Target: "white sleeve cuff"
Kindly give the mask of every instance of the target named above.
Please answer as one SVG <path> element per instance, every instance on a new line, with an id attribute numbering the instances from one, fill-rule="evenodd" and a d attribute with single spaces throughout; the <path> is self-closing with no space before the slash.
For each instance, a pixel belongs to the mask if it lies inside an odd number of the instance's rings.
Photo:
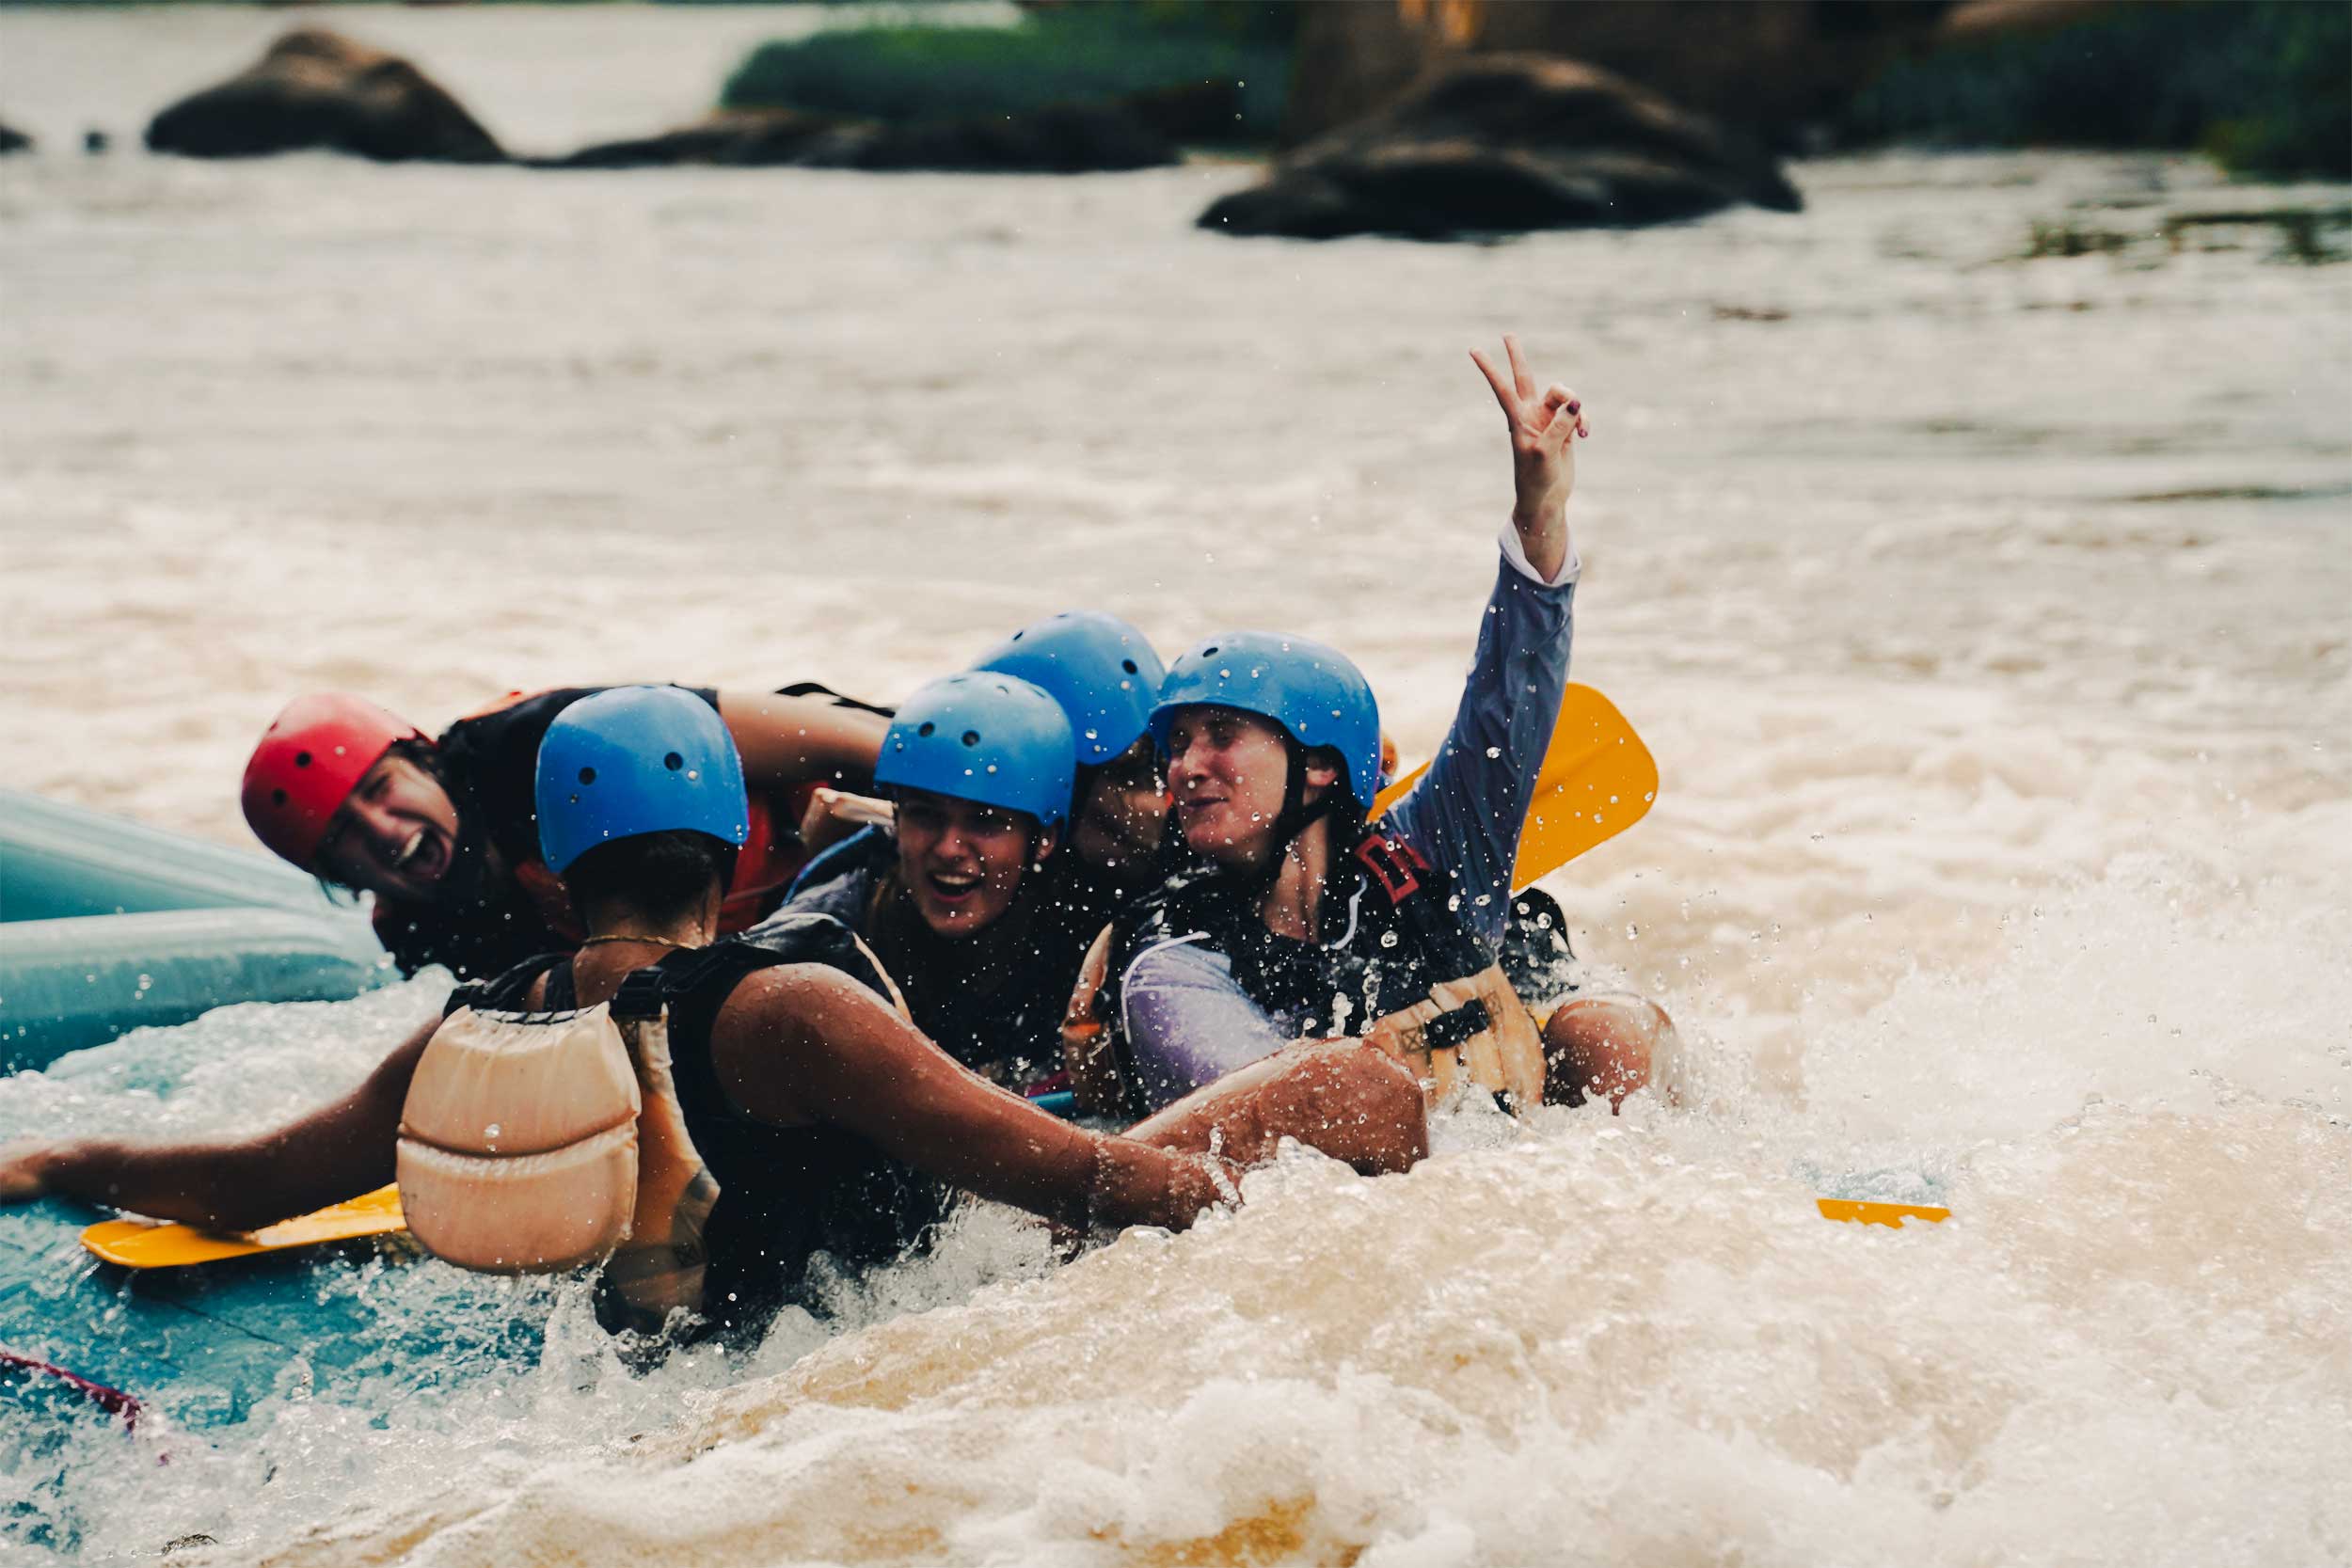
<path id="1" fill-rule="evenodd" d="M 1572 535 L 1569 539 L 1567 552 L 1558 574 L 1548 579 L 1536 572 L 1530 561 L 1516 529 L 1507 523 L 1501 531 L 1500 542 L 1502 557 L 1518 573 L 1540 586 L 1551 588 L 1563 587 L 1576 582 L 1581 575 L 1581 562 Z"/>

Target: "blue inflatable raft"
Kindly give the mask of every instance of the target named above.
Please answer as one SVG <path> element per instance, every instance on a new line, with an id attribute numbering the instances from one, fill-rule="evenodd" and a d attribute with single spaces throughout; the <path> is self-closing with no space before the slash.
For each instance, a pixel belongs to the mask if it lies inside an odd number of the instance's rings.
<path id="1" fill-rule="evenodd" d="M 135 1027 L 179 1023 L 230 1002 L 342 1000 L 393 977 L 386 957 L 360 911 L 334 900 L 311 878 L 262 854 L 229 848 L 15 792 L 0 790 L 0 1072 L 44 1067 L 65 1053 L 102 1043 Z"/>

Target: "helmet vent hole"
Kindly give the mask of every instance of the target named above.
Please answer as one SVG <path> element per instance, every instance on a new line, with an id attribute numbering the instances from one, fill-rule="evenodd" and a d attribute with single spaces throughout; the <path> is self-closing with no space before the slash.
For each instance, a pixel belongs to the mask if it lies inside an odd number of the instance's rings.
<path id="1" fill-rule="evenodd" d="M 297 752 L 294 761 L 297 768 L 306 768 L 310 766 L 312 762 L 312 753 L 308 751 Z"/>
<path id="2" fill-rule="evenodd" d="M 917 728 L 918 736 L 928 737 L 933 735 L 936 730 L 935 722 L 926 721 Z"/>
<path id="3" fill-rule="evenodd" d="M 1215 657 L 1219 650 L 1217 646 L 1212 645 L 1202 650 L 1202 658 Z"/>
<path id="4" fill-rule="evenodd" d="M 1137 664 L 1133 658 L 1121 660 L 1121 668 L 1129 674 L 1135 674 L 1139 673 Z"/>
<path id="5" fill-rule="evenodd" d="M 283 788 L 273 789 L 272 796 L 273 804 L 282 806 L 288 802 L 288 794 Z"/>
<path id="6" fill-rule="evenodd" d="M 672 771 L 680 770 L 684 765 L 684 760 L 681 754 L 674 751 L 665 754 L 664 765 L 666 768 Z"/>
<path id="7" fill-rule="evenodd" d="M 979 733 L 975 730 L 966 730 L 961 736 L 961 743 L 967 747 L 977 747 L 981 739 Z"/>
<path id="8" fill-rule="evenodd" d="M 596 776 L 596 769 L 592 767 L 582 767 L 579 771 L 579 779 L 580 784 L 584 785 L 595 784 Z"/>

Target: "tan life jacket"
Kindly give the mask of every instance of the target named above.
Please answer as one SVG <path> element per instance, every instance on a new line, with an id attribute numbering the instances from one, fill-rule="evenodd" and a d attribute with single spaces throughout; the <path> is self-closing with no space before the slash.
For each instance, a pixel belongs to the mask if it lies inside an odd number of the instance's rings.
<path id="1" fill-rule="evenodd" d="M 1428 999 L 1387 1015 L 1359 1032 L 1364 1039 L 1411 1066 L 1422 1081 L 1432 1107 L 1449 1099 L 1462 1077 L 1500 1097 L 1514 1113 L 1542 1103 L 1545 1069 L 1540 1030 L 1497 962 L 1472 975 L 1434 985 Z"/>
<path id="2" fill-rule="evenodd" d="M 705 1270 L 702 1234 L 720 1192 L 690 1137 L 672 1078 L 666 1008 L 618 1019 L 610 1002 L 565 1014 L 518 1014 L 459 1009 L 444 1021 L 422 1053 L 404 1106 L 397 1154 L 397 1180 L 409 1229 L 436 1257 L 471 1270 L 506 1274 L 553 1273 L 605 1260 L 605 1282 L 639 1320 L 651 1325 L 675 1307 L 699 1308 Z"/>
<path id="3" fill-rule="evenodd" d="M 1116 927 L 1106 924 L 1087 950 L 1059 1029 L 1065 1070 L 1070 1074 L 1076 1108 L 1085 1114 L 1112 1115 L 1128 1108 L 1128 1090 L 1122 1080 L 1114 1041 L 1105 1022 L 1098 1015 L 1098 1001 L 1106 981 Z"/>

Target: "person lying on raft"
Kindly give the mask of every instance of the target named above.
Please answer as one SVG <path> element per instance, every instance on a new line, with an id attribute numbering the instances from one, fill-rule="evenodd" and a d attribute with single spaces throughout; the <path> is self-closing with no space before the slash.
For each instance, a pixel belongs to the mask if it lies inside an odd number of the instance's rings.
<path id="1" fill-rule="evenodd" d="M 1064 678 L 1062 700 L 1037 683 L 987 667 L 922 687 L 896 713 L 875 767 L 877 787 L 896 801 L 896 829 L 876 828 L 814 862 L 779 915 L 743 934 L 748 942 L 790 942 L 800 915 L 815 911 L 841 921 L 870 944 L 903 992 L 915 1025 L 966 1067 L 1030 1095 L 1064 1088 L 1058 1029 L 1087 943 L 1108 917 L 1117 886 L 1073 851 L 1090 839 L 1124 857 L 1138 832 L 1125 823 L 1091 824 L 1086 814 L 1114 815 L 1079 800 L 1133 793 L 1115 769 L 1129 766 L 1158 683 L 1138 684 L 1142 662 L 1122 650 L 1106 666 L 1129 689 L 1110 684 L 1115 718 Z M 1148 775 L 1153 808 L 1158 806 L 1156 772 Z M 1061 646 L 1065 666 L 1084 650 Z"/>
<path id="2" fill-rule="evenodd" d="M 583 686 L 515 697 L 459 721 L 430 741 L 413 725 L 354 694 L 322 691 L 296 698 L 270 724 L 246 764 L 241 798 L 247 823 L 272 852 L 331 883 L 375 895 L 374 927 L 405 974 L 441 963 L 462 978 L 498 973 L 527 957 L 578 941 L 580 927 L 539 858 L 532 815 L 532 768 L 541 739 L 556 714 L 606 688 Z M 887 716 L 811 685 L 768 693 L 690 689 L 723 717 L 745 758 L 755 809 L 751 841 L 738 860 L 721 925 L 738 930 L 772 910 L 803 861 L 797 839 L 798 806 L 789 792 L 833 783 L 866 785 Z"/>
<path id="3" fill-rule="evenodd" d="M 1566 682 L 1573 597 L 1580 568 L 1565 515 L 1576 468 L 1573 441 L 1589 434 L 1581 404 L 1564 386 L 1538 392 L 1514 341 L 1505 338 L 1509 374 L 1474 352 L 1511 427 L 1516 500 L 1467 686 L 1449 732 L 1424 779 L 1369 831 L 1364 822 L 1381 778 L 1380 721 L 1369 684 L 1344 655 L 1304 638 L 1249 631 L 1209 638 L 1173 661 L 1152 717 L 1184 848 L 1194 863 L 1127 911 L 1091 954 L 1065 1037 L 1074 1072 L 1097 1103 L 1108 1080 L 1135 1110 L 1168 1103 L 1301 1037 L 1361 1036 L 1410 1061 L 1441 1099 L 1464 1077 L 1515 1103 L 1577 1102 L 1595 1086 L 1617 1101 L 1647 1080 L 1650 1043 L 1670 1026 L 1661 1012 L 1640 999 L 1579 998 L 1555 1010 L 1541 1036 L 1495 960 L 1512 902 L 1510 878 L 1529 797 Z"/>
<path id="4" fill-rule="evenodd" d="M 1370 1175 L 1406 1169 L 1427 1152 L 1422 1096 L 1409 1074 L 1381 1053 L 1347 1043 L 1260 1064 L 1119 1135 L 1089 1132 L 1044 1113 L 964 1069 L 926 1039 L 865 978 L 736 941 L 714 942 L 728 860 L 745 840 L 747 809 L 740 767 L 728 733 L 710 706 L 675 689 L 631 688 L 581 700 L 550 724 L 536 770 L 542 851 L 590 928 L 575 955 L 543 957 L 453 997 L 447 1016 L 415 1031 L 352 1094 L 289 1125 L 244 1139 L 155 1147 L 92 1141 L 0 1150 L 0 1201 L 56 1193 L 220 1229 L 248 1229 L 398 1180 L 411 1234 L 447 1261 L 501 1273 L 550 1272 L 609 1259 L 599 1287 L 609 1323 L 647 1327 L 684 1308 L 695 1332 L 751 1332 L 803 1289 L 809 1261 L 820 1250 L 850 1268 L 894 1257 L 919 1241 L 961 1191 L 1021 1207 L 1067 1227 L 1188 1226 L 1205 1208 L 1236 1199 L 1234 1174 L 1293 1136 Z M 841 931 L 843 959 L 855 964 L 856 943 Z"/>

